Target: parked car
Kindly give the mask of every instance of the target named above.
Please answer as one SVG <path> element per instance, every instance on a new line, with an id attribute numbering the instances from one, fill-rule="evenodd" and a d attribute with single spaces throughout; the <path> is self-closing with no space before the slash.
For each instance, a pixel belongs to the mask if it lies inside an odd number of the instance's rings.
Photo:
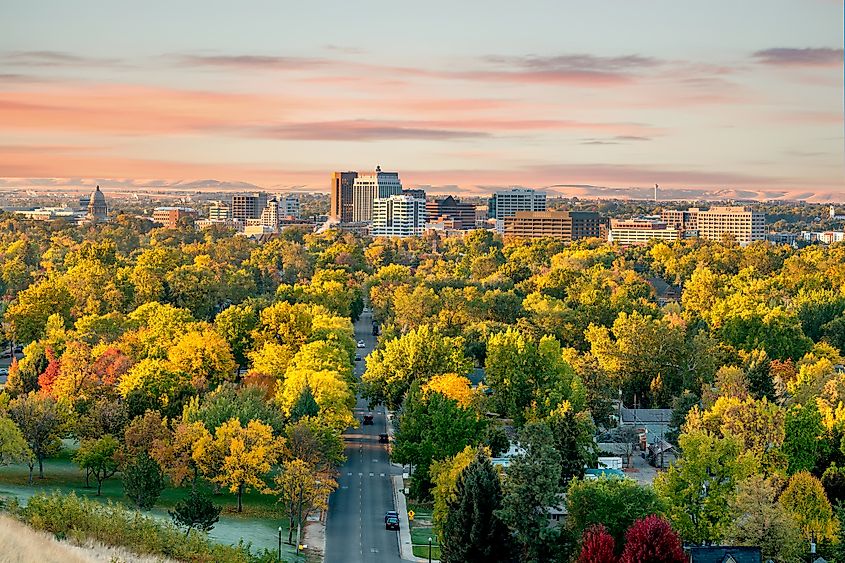
<path id="1" fill-rule="evenodd" d="M 373 414 L 369 413 L 371 414 L 365 414 L 363 417 L 363 424 L 366 425 L 373 425 Z"/>
<path id="2" fill-rule="evenodd" d="M 379 435 L 379 443 L 389 443 L 389 439 L 388 434 L 384 433 L 380 434 Z"/>
<path id="3" fill-rule="evenodd" d="M 390 510 L 385 513 L 384 519 L 385 523 L 386 523 L 389 518 L 397 518 L 398 520 L 398 512 L 394 510 Z"/>
<path id="4" fill-rule="evenodd" d="M 357 348 L 362 349 L 360 348 L 365 348 L 366 346 L 365 342 L 363 340 L 359 340 L 357 343 Z"/>
<path id="5" fill-rule="evenodd" d="M 388 517 L 385 522 L 385 528 L 388 530 L 394 530 L 399 531 L 399 519 L 396 517 Z"/>
<path id="6" fill-rule="evenodd" d="M 356 354 L 355 357 L 355 361 L 357 362 L 362 360 L 362 358 L 360 354 Z"/>

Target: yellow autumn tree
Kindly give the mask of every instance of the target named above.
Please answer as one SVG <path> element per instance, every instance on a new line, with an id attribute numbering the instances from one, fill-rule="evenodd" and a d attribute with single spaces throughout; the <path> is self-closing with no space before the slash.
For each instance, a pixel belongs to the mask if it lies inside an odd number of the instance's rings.
<path id="1" fill-rule="evenodd" d="M 355 404 L 355 396 L 342 375 L 336 371 L 328 370 L 317 371 L 305 369 L 292 369 L 287 370 L 284 380 L 277 383 L 276 401 L 286 416 L 290 416 L 293 408 L 303 391 L 309 386 L 319 409 L 319 418 L 325 424 L 337 430 L 344 430 L 356 422 L 352 412 Z"/>
<path id="2" fill-rule="evenodd" d="M 237 511 L 242 513 L 242 497 L 244 492 L 254 489 L 266 494 L 273 491 L 263 479 L 278 459 L 283 443 L 282 438 L 275 438 L 271 427 L 253 419 L 244 428 L 238 419 L 233 418 L 218 427 L 213 438 L 209 435 L 200 439 L 193 454 L 198 458 L 200 471 L 212 481 L 226 488 L 237 496 Z"/>
<path id="3" fill-rule="evenodd" d="M 439 392 L 448 398 L 456 401 L 461 407 L 466 408 L 470 407 L 475 398 L 475 393 L 471 387 L 471 383 L 468 378 L 452 373 L 432 377 L 422 388 L 424 395 L 427 396 L 429 392 Z"/>
<path id="4" fill-rule="evenodd" d="M 199 389 L 207 389 L 216 387 L 220 382 L 234 379 L 235 363 L 228 342 L 214 330 L 210 329 L 199 331 L 191 331 L 182 336 L 168 352 L 168 358 L 175 367 L 191 376 L 193 385 Z"/>
<path id="5" fill-rule="evenodd" d="M 448 514 L 448 504 L 456 499 L 457 484 L 463 471 L 472 463 L 476 455 L 476 449 L 467 445 L 463 450 L 454 456 L 432 463 L 430 471 L 434 485 L 432 492 L 434 497 L 433 522 L 435 529 L 439 535 Z M 486 456 L 490 456 L 490 449 L 485 446 L 482 450 Z"/>
<path id="6" fill-rule="evenodd" d="M 179 422 L 167 437 L 154 440 L 150 454 L 159 464 L 174 486 L 180 486 L 188 480 L 195 486 L 200 470 L 200 461 L 204 455 L 204 449 L 212 442 L 212 437 L 202 422 Z"/>
<path id="7" fill-rule="evenodd" d="M 280 472 L 274 479 L 279 497 L 279 501 L 284 507 L 290 521 L 288 543 L 292 541 L 293 530 L 297 525 L 304 526 L 308 516 L 319 510 L 328 510 L 328 498 L 332 491 L 337 488 L 337 483 L 330 473 L 325 471 L 321 472 L 317 470 L 315 466 L 301 459 L 296 458 L 284 461 Z"/>

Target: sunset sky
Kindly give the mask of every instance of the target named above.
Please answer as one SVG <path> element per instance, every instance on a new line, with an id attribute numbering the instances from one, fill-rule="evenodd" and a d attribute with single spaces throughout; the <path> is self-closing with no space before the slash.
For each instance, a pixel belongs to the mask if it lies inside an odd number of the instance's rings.
<path id="1" fill-rule="evenodd" d="M 506 184 L 539 187 L 573 185 L 735 189 L 845 195 L 845 141 L 843 137 L 843 4 L 832 0 L 630 1 L 393 1 L 231 2 L 172 0 L 168 2 L 8 0 L 0 6 L 0 186 L 89 185 L 138 187 L 202 179 L 251 183 L 273 190 L 301 187 L 327 192 L 330 171 L 381 167 L 398 171 L 405 185 L 431 185 L 432 191 L 482 193 Z"/>

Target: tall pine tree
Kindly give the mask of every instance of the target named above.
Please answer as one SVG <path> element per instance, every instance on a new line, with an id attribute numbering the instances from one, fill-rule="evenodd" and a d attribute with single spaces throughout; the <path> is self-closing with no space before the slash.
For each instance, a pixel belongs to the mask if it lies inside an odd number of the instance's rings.
<path id="1" fill-rule="evenodd" d="M 506 562 L 510 560 L 511 546 L 511 539 L 509 530 L 496 514 L 502 503 L 502 491 L 499 477 L 488 457 L 479 452 L 471 464 L 464 470 L 457 484 L 455 500 L 448 505 L 448 514 L 442 530 L 441 549 L 441 560 L 445 563 L 489 563 Z"/>

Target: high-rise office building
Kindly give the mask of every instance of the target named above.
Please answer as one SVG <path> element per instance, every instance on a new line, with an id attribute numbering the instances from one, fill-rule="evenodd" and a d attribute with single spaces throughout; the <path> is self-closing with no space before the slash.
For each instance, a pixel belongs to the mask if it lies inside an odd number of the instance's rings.
<path id="1" fill-rule="evenodd" d="M 346 172 L 336 172 L 332 173 L 330 194 L 330 220 L 344 223 L 348 223 L 353 221 L 353 190 L 354 182 L 359 173 L 352 171 Z"/>
<path id="2" fill-rule="evenodd" d="M 280 217 L 283 218 L 289 217 L 298 218 L 300 217 L 300 200 L 299 195 L 293 194 L 279 194 L 277 198 L 279 210 L 278 211 Z"/>
<path id="3" fill-rule="evenodd" d="M 673 226 L 669 226 L 663 221 L 656 217 L 637 217 L 630 219 L 611 219 L 608 234 L 608 242 L 618 244 L 622 246 L 644 245 L 653 239 L 665 241 L 676 241 L 683 237 L 683 231 Z"/>
<path id="4" fill-rule="evenodd" d="M 354 179 L 353 190 L 353 222 L 372 222 L 373 210 L 373 201 L 377 198 L 381 199 L 402 193 L 402 186 L 397 172 L 384 172 L 378 166 L 373 174 L 361 175 Z"/>
<path id="5" fill-rule="evenodd" d="M 260 219 L 263 211 L 267 204 L 267 194 L 263 192 L 257 192 L 250 194 L 235 194 L 232 199 L 232 218 L 245 222 L 249 219 Z"/>
<path id="6" fill-rule="evenodd" d="M 665 209 L 661 210 L 661 220 L 671 227 L 684 231 L 697 230 L 697 221 L 699 210 L 698 208 L 690 208 L 686 210 Z"/>
<path id="7" fill-rule="evenodd" d="M 229 205 L 220 201 L 212 201 L 209 208 L 209 220 L 214 221 L 228 221 L 232 219 L 232 211 Z"/>
<path id="8" fill-rule="evenodd" d="M 453 221 L 456 229 L 468 230 L 476 228 L 476 205 L 463 202 L 449 195 L 444 198 L 437 198 L 431 201 L 426 201 L 426 208 L 428 217 L 428 221 L 442 220 L 449 221 Z"/>
<path id="9" fill-rule="evenodd" d="M 385 198 L 376 198 L 373 203 L 371 232 L 372 236 L 402 237 L 417 236 L 421 235 L 425 229 L 426 217 L 426 199 L 405 195 L 393 195 Z"/>
<path id="10" fill-rule="evenodd" d="M 552 237 L 570 241 L 585 238 L 599 237 L 601 220 L 597 212 L 573 211 L 542 211 L 538 212 L 524 211 L 518 211 L 512 216 L 504 217 L 504 236 L 526 238 Z"/>
<path id="11" fill-rule="evenodd" d="M 532 189 L 520 188 L 496 191 L 491 197 L 488 203 L 489 216 L 496 221 L 496 231 L 504 232 L 504 220 L 509 217 L 514 217 L 517 212 L 546 212 L 546 194 Z"/>
<path id="12" fill-rule="evenodd" d="M 713 207 L 705 211 L 699 211 L 697 215 L 697 228 L 699 237 L 712 240 L 722 240 L 725 235 L 730 235 L 741 245 L 746 245 L 754 241 L 765 240 L 765 214 L 748 206 L 735 206 L 733 207 Z"/>

